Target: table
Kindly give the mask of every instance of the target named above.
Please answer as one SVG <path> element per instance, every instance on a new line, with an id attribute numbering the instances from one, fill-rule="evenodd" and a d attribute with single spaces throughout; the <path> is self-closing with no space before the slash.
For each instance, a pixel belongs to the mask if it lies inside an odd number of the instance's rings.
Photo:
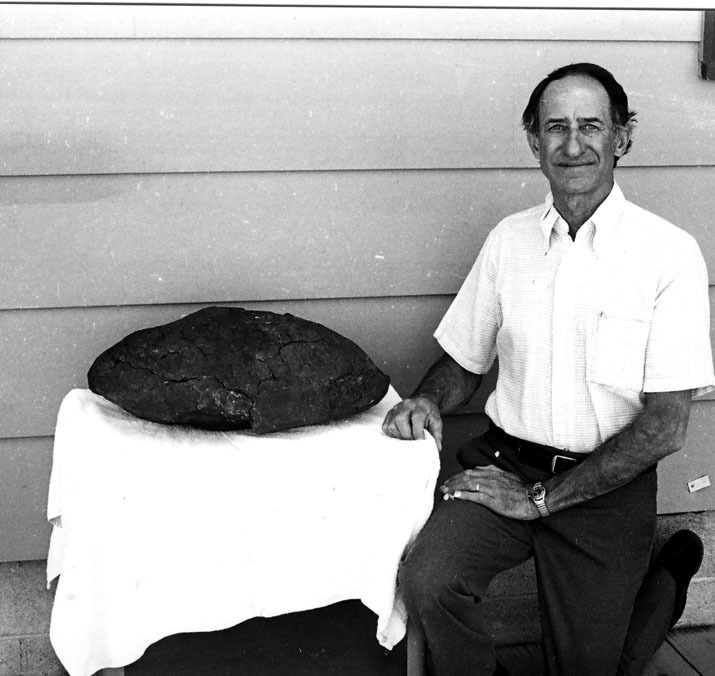
<path id="1" fill-rule="evenodd" d="M 252 617 L 266 617 L 324 606 L 342 600 L 359 599 L 377 615 L 376 639 L 389 650 L 405 636 L 406 614 L 394 584 L 401 555 L 425 523 L 432 506 L 440 459 L 433 439 L 402 441 L 386 437 L 380 429 L 385 413 L 400 399 L 392 387 L 382 401 L 371 409 L 343 421 L 260 436 L 247 432 L 214 432 L 151 423 L 137 418 L 86 389 L 74 389 L 65 396 L 58 414 L 48 501 L 48 518 L 53 526 L 48 559 L 48 584 L 58 576 L 49 634 L 55 652 L 70 676 L 88 676 L 100 670 L 115 674 L 140 657 L 149 645 L 170 634 L 225 629 Z"/>

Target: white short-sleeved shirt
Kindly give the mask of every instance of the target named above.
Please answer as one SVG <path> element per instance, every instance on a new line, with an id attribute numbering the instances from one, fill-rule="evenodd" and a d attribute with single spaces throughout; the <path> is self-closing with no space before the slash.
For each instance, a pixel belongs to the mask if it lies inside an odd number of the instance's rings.
<path id="1" fill-rule="evenodd" d="M 573 241 L 549 194 L 546 203 L 503 219 L 489 235 L 474 266 L 434 334 L 443 349 L 464 368 L 475 373 L 486 373 L 499 356 L 499 373 L 496 388 L 487 401 L 486 412 L 493 422 L 516 437 L 576 452 L 590 452 L 633 421 L 644 408 L 644 393 L 692 389 L 696 395 L 713 389 L 715 381 L 711 348 L 707 270 L 695 238 L 659 217 L 627 201 L 616 185 Z"/>

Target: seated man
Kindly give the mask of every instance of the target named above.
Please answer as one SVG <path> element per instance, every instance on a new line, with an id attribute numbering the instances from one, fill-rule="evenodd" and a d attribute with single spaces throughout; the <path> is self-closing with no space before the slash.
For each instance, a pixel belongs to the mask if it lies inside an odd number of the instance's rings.
<path id="1" fill-rule="evenodd" d="M 657 462 L 684 445 L 692 395 L 711 390 L 715 381 L 709 335 L 708 280 L 703 258 L 692 236 L 626 200 L 613 178 L 617 160 L 630 150 L 633 119 L 625 92 L 609 72 L 594 64 L 573 64 L 554 71 L 536 87 L 522 117 L 529 145 L 552 189 L 546 203 L 506 218 L 490 233 L 475 264 L 434 335 L 446 353 L 428 372 L 412 396 L 387 413 L 383 428 L 388 435 L 405 439 L 422 438 L 427 428 L 441 445 L 442 415 L 467 403 L 498 355 L 499 378 L 486 406 L 490 429 L 458 450 L 463 471 L 441 486 L 445 499 L 432 515 L 402 567 L 399 579 L 411 621 L 425 636 L 432 669 L 437 676 L 484 676 L 507 673 L 498 664 L 480 601 L 494 575 L 533 556 L 536 568 L 546 670 L 552 676 L 601 676 L 638 673 L 682 613 L 687 587 L 702 558 L 702 546 L 696 535 L 682 531 L 666 547 L 648 573 L 656 521 Z"/>

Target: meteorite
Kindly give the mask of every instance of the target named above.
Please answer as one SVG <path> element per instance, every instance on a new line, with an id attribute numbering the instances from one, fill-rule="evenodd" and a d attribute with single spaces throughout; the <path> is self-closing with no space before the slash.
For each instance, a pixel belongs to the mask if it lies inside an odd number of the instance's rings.
<path id="1" fill-rule="evenodd" d="M 233 307 L 206 307 L 173 322 L 136 331 L 99 355 L 90 368 L 87 376 L 90 389 L 138 417 L 159 423 L 185 425 L 212 430 L 248 429 L 260 434 L 301 426 L 325 423 L 346 418 L 369 408 L 381 400 L 387 391 L 390 380 L 354 342 L 321 324 L 291 315 Z"/>

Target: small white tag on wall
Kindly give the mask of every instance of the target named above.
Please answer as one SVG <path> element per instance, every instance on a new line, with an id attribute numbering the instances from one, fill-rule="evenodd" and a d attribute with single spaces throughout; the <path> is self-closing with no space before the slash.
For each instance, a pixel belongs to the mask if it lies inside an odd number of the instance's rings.
<path id="1" fill-rule="evenodd" d="M 688 482 L 688 488 L 691 493 L 708 487 L 711 485 L 709 475 L 703 476 Z"/>

